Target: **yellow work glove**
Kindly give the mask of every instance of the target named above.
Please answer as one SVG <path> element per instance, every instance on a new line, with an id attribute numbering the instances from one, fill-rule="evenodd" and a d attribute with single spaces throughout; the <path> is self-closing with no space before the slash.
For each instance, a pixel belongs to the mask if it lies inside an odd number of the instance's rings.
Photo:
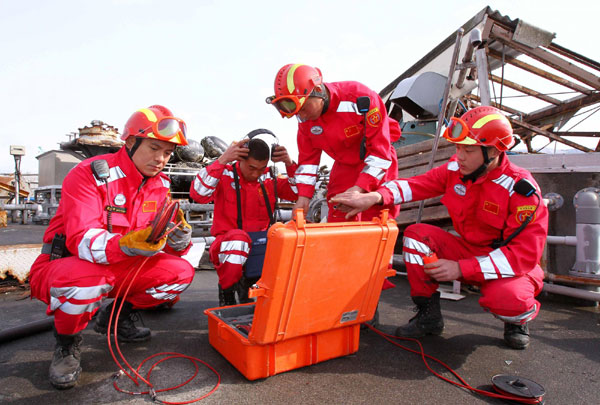
<path id="1" fill-rule="evenodd" d="M 164 237 L 154 244 L 147 242 L 146 241 L 152 230 L 151 226 L 138 230 L 129 232 L 119 240 L 119 244 L 122 251 L 129 256 L 135 256 L 139 255 L 144 256 L 152 256 L 162 250 L 165 245 L 167 237 Z"/>
<path id="2" fill-rule="evenodd" d="M 183 212 L 180 208 L 177 213 L 175 221 L 180 223 L 178 227 L 174 230 L 168 234 L 167 243 L 173 250 L 177 251 L 181 251 L 187 248 L 191 241 L 192 231 L 192 227 L 186 220 Z M 171 228 L 175 225 L 171 223 L 169 228 Z"/>

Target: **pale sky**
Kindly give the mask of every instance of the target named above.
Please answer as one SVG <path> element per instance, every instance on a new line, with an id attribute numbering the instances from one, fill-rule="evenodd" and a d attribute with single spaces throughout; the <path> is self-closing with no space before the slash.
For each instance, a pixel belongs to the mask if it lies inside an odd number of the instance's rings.
<path id="1" fill-rule="evenodd" d="M 545 30 L 556 32 L 556 43 L 595 60 L 600 60 L 596 31 L 600 14 L 600 2 L 592 0 L 500 1 L 447 1 L 437 0 L 405 1 L 351 0 L 337 1 L 315 0 L 290 1 L 122 0 L 87 1 L 83 0 L 32 0 L 28 1 L 0 0 L 0 173 L 13 172 L 15 162 L 9 154 L 9 144 L 24 145 L 27 150 L 21 164 L 22 173 L 38 173 L 37 154 L 58 148 L 58 143 L 68 140 L 65 134 L 76 131 L 94 120 L 101 120 L 120 129 L 136 109 L 161 103 L 187 122 L 190 138 L 198 140 L 208 135 L 216 135 L 228 142 L 241 139 L 247 132 L 260 127 L 271 129 L 296 159 L 296 119 L 284 119 L 263 100 L 273 93 L 273 79 L 279 68 L 288 63 L 305 63 L 321 68 L 325 81 L 357 80 L 378 92 L 487 5 L 512 18 L 520 18 Z"/>

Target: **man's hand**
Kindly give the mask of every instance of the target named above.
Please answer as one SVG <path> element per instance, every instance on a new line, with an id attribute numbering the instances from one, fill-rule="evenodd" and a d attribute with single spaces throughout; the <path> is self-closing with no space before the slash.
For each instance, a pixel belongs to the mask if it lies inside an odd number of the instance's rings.
<path id="1" fill-rule="evenodd" d="M 462 277 L 462 273 L 459 266 L 459 263 L 455 261 L 444 259 L 440 259 L 433 263 L 429 263 L 424 265 L 424 272 L 428 275 L 434 279 L 439 282 L 449 281 L 453 281 L 458 279 Z"/>
<path id="2" fill-rule="evenodd" d="M 232 142 L 226 150 L 218 159 L 219 163 L 224 165 L 234 161 L 242 159 L 248 157 L 249 150 L 247 147 L 247 143 L 250 140 L 246 138 L 238 142 Z"/>
<path id="3" fill-rule="evenodd" d="M 296 202 L 293 207 L 293 212 L 295 212 L 298 208 L 303 209 L 303 211 L 306 218 L 306 214 L 307 216 L 310 201 L 309 197 L 299 196 Z"/>
<path id="4" fill-rule="evenodd" d="M 119 244 L 122 251 L 129 256 L 135 256 L 139 255 L 144 256 L 152 256 L 162 250 L 165 245 L 167 237 L 165 236 L 156 243 L 154 244 L 147 242 L 146 241 L 152 230 L 152 226 L 147 227 L 139 230 L 132 231 L 121 237 Z"/>
<path id="5" fill-rule="evenodd" d="M 376 192 L 372 192 L 366 193 L 357 191 L 353 186 L 346 191 L 331 198 L 329 202 L 336 205 L 337 210 L 348 213 L 344 218 L 348 219 L 363 211 L 367 210 L 370 207 L 383 201 L 382 195 Z"/>
<path id="6" fill-rule="evenodd" d="M 279 162 L 283 162 L 286 166 L 290 166 L 293 162 L 288 153 L 286 148 L 283 146 L 279 145 L 275 148 L 274 148 L 272 153 L 271 160 L 275 163 Z"/>
<path id="7" fill-rule="evenodd" d="M 183 212 L 180 208 L 177 213 L 175 221 L 180 223 L 178 227 L 168 234 L 167 243 L 173 250 L 178 251 L 182 251 L 187 248 L 191 241 L 192 232 L 192 228 L 186 220 Z M 175 225 L 171 223 L 170 228 Z"/>

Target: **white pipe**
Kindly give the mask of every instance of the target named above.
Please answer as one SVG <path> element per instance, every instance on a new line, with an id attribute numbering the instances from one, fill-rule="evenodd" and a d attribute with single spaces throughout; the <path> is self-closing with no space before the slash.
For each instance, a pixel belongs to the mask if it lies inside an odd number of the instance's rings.
<path id="1" fill-rule="evenodd" d="M 544 283 L 543 291 L 558 294 L 589 300 L 594 301 L 600 301 L 600 293 L 592 291 L 570 287 L 554 284 Z"/>
<path id="2" fill-rule="evenodd" d="M 547 243 L 549 244 L 566 245 L 573 246 L 577 246 L 577 240 L 576 236 L 547 236 Z"/>

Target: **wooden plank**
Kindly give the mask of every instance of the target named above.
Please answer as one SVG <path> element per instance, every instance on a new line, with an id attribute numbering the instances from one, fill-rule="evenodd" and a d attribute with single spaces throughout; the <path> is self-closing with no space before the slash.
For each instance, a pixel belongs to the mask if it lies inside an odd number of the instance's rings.
<path id="1" fill-rule="evenodd" d="M 413 155 L 424 152 L 430 152 L 433 147 L 434 139 L 432 139 L 401 147 L 396 149 L 397 155 L 399 159 L 405 156 Z M 449 142 L 444 139 L 445 138 L 440 138 L 438 145 L 438 150 L 447 147 L 454 146 Z"/>
<path id="2" fill-rule="evenodd" d="M 448 212 L 445 206 L 441 205 L 430 207 L 424 208 L 421 222 L 426 222 L 443 220 L 449 218 Z M 400 214 L 396 217 L 396 221 L 399 226 L 412 224 L 416 222 L 418 214 L 418 210 L 416 209 L 404 211 L 403 212 L 401 207 Z"/>
<path id="3" fill-rule="evenodd" d="M 431 159 L 431 151 L 426 153 L 418 154 L 416 155 L 403 157 L 398 159 L 398 169 L 401 170 L 418 166 L 424 166 L 423 170 L 426 170 L 429 163 Z M 438 150 L 435 157 L 434 162 L 444 162 L 455 153 L 455 147 L 439 149 Z"/>
<path id="4" fill-rule="evenodd" d="M 596 152 L 590 153 L 554 154 L 536 154 L 508 155 L 510 161 L 517 165 L 526 169 L 533 173 L 561 173 L 584 172 L 596 173 L 600 172 L 600 153 Z"/>

